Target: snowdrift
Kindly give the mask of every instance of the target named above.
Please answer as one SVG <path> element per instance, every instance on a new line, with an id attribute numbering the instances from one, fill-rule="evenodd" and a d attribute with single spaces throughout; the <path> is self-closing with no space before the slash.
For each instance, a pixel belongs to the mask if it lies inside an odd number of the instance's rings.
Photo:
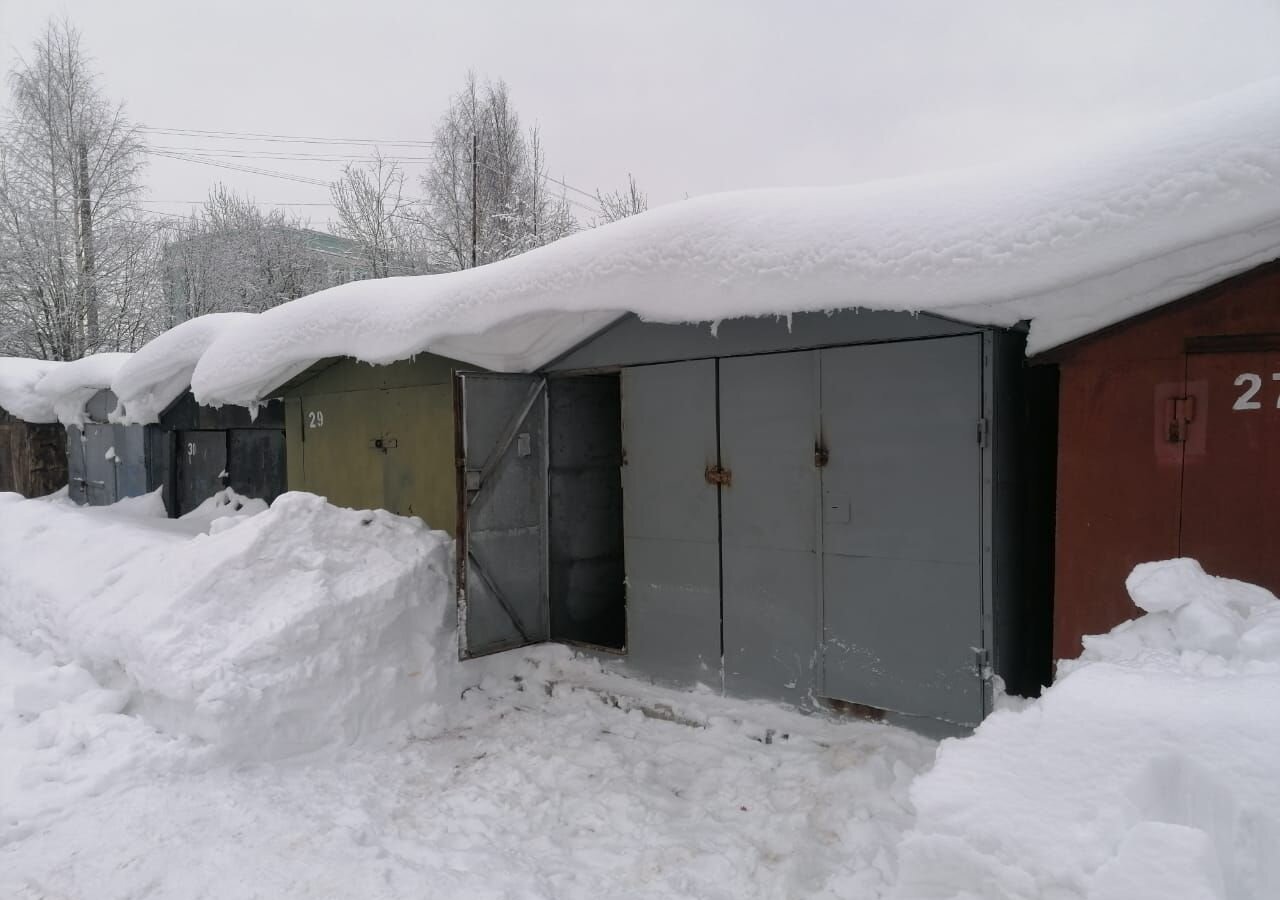
<path id="1" fill-rule="evenodd" d="M 1008 325 L 1031 320 L 1028 351 L 1034 353 L 1137 314 L 1280 256 L 1280 79 L 1273 78 L 1054 154 L 986 167 L 847 186 L 733 192 L 670 204 L 491 265 L 448 274 L 383 279 L 341 285 L 267 311 L 215 340 L 192 373 L 192 388 L 199 403 L 251 405 L 319 359 L 342 355 L 381 365 L 427 351 L 499 371 L 529 371 L 545 364 L 628 312 L 652 321 L 682 323 L 855 307 L 935 313 L 978 324 Z"/>
<path id="2" fill-rule="evenodd" d="M 53 423 L 59 419 L 51 401 L 36 392 L 35 385 L 61 363 L 22 358 L 0 357 L 0 408 L 18 418 L 31 423 Z"/>
<path id="3" fill-rule="evenodd" d="M 1087 641 L 1081 659 L 1062 666 L 1059 679 L 1036 704 L 991 715 L 969 739 L 943 742 L 935 768 L 916 782 L 911 793 L 919 818 L 901 847 L 899 898 L 1111 900 L 1258 900 L 1280 896 L 1280 649 L 1280 600 L 1262 588 L 1205 574 L 1197 563 L 1186 559 L 1140 565 L 1126 582 L 1130 594 L 1146 615 Z"/>
<path id="4" fill-rule="evenodd" d="M 151 424 L 157 422 L 161 414 L 188 389 L 193 371 L 199 359 L 214 339 L 234 326 L 255 319 L 255 313 L 211 313 L 182 322 L 147 343 L 120 367 L 111 382 L 111 387 L 119 402 L 114 419 L 124 424 Z"/>
<path id="5" fill-rule="evenodd" d="M 69 362 L 64 362 L 49 370 L 34 386 L 35 393 L 52 407 L 61 424 L 83 426 L 86 420 L 85 405 L 99 390 L 110 388 L 113 378 L 132 354 L 126 353 L 102 353 Z"/>
<path id="6" fill-rule="evenodd" d="M 274 758 L 350 742 L 422 712 L 455 688 L 448 682 L 455 660 L 448 537 L 420 523 L 383 512 L 341 510 L 312 495 L 290 492 L 262 513 L 219 515 L 214 502 L 193 520 L 170 522 L 148 497 L 136 498 L 129 509 L 82 509 L 65 502 L 22 502 L 0 497 L 0 633 L 19 641 L 28 652 L 48 652 L 59 661 L 83 667 L 105 688 L 127 697 L 127 710 L 167 732 L 198 737 L 237 759 Z M 210 533 L 190 533 L 203 525 Z"/>

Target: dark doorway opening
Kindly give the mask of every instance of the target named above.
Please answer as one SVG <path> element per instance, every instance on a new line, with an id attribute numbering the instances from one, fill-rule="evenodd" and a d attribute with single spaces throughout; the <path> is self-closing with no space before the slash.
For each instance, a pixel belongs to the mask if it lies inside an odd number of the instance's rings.
<path id="1" fill-rule="evenodd" d="M 626 647 L 626 614 L 621 467 L 622 459 L 620 378 L 615 373 L 551 377 L 547 383 L 550 428 L 548 474 L 550 637 L 554 640 L 619 651 Z"/>

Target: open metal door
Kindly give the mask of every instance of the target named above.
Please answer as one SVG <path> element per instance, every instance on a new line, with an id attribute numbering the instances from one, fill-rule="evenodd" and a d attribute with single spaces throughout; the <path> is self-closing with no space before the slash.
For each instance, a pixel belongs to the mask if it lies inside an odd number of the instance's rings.
<path id="1" fill-rule="evenodd" d="M 548 540 L 548 411 L 545 379 L 539 376 L 460 372 L 455 376 L 456 436 L 458 465 L 457 588 L 460 658 L 472 658 L 549 639 Z"/>

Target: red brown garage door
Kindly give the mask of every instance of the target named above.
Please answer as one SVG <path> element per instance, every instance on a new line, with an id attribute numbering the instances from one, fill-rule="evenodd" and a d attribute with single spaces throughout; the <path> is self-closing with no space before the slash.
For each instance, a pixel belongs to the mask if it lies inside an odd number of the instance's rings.
<path id="1" fill-rule="evenodd" d="M 1198 559 L 1208 572 L 1261 584 L 1280 593 L 1280 336 L 1249 336 L 1231 346 L 1220 339 L 1189 342 L 1187 360 L 1187 394 L 1195 408 L 1189 411 L 1183 457 L 1180 553 Z"/>

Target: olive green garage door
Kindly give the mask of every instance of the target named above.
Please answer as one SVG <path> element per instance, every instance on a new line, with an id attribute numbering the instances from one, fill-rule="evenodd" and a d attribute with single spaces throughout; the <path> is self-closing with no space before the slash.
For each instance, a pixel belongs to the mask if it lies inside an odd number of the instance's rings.
<path id="1" fill-rule="evenodd" d="M 382 508 L 397 514 L 419 516 L 432 528 L 454 532 L 455 520 L 456 474 L 453 443 L 453 401 L 448 360 L 420 360 L 377 368 L 344 360 L 313 376 L 311 380 L 285 390 L 289 487 L 326 496 L 333 504 L 355 508 Z M 412 381 L 439 381 L 418 384 Z"/>

